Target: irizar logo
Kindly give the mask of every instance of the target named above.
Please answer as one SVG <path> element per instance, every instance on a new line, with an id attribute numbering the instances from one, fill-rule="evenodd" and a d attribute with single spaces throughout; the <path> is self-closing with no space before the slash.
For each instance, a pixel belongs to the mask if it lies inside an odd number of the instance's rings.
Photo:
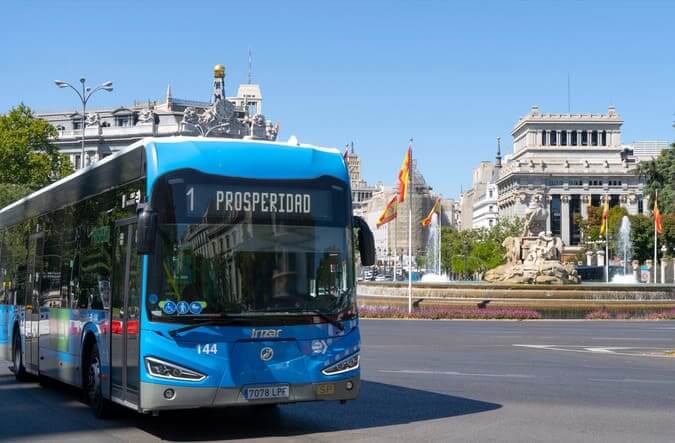
<path id="1" fill-rule="evenodd" d="M 279 329 L 259 329 L 253 328 L 251 332 L 251 338 L 279 338 L 283 330 Z"/>

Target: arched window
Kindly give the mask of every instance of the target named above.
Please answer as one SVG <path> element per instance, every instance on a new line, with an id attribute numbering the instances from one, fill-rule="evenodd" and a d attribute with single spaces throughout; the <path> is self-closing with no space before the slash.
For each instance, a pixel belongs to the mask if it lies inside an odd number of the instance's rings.
<path id="1" fill-rule="evenodd" d="M 550 131 L 550 145 L 552 146 L 556 146 L 558 141 L 557 140 L 557 131 Z"/>
<path id="2" fill-rule="evenodd" d="M 570 145 L 575 146 L 578 144 L 577 137 L 578 135 L 576 130 L 573 130 L 571 134 L 571 138 Z"/>
<path id="3" fill-rule="evenodd" d="M 584 146 L 588 145 L 588 131 L 584 131 L 586 130 L 582 131 L 581 132 L 581 145 Z"/>
<path id="4" fill-rule="evenodd" d="M 567 137 L 567 132 L 568 131 L 564 130 L 562 132 L 561 130 L 560 145 L 563 146 L 567 146 L 568 142 Z"/>
<path id="5" fill-rule="evenodd" d="M 607 146 L 607 131 L 605 130 L 602 131 L 601 145 L 603 146 Z"/>
<path id="6" fill-rule="evenodd" d="M 598 132 L 597 130 L 593 130 L 591 134 L 591 145 L 594 146 L 598 146 Z"/>
<path id="7" fill-rule="evenodd" d="M 546 146 L 547 144 L 546 135 L 546 131 L 544 130 L 542 131 L 541 132 L 541 144 L 542 146 Z"/>

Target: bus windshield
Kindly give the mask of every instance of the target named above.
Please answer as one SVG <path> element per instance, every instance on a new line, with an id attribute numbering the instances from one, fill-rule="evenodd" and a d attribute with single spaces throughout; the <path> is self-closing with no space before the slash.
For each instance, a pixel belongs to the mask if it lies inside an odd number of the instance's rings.
<path id="1" fill-rule="evenodd" d="M 349 202 L 346 187 L 336 180 L 327 178 L 309 181 L 277 182 L 236 180 L 189 171 L 166 178 L 153 192 L 153 201 L 160 213 L 157 247 L 152 259 L 152 280 L 147 299 L 151 317 L 155 320 L 188 322 L 192 319 L 226 316 L 258 317 L 280 315 L 299 315 L 318 311 L 324 314 L 338 314 L 354 304 L 351 232 Z"/>

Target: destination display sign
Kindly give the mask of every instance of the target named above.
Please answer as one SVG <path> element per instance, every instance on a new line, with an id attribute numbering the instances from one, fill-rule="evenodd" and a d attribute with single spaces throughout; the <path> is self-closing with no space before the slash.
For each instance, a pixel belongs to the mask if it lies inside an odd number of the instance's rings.
<path id="1" fill-rule="evenodd" d="M 344 188 L 334 186 L 323 187 L 311 186 L 302 186 L 274 185 L 249 183 L 199 184 L 179 182 L 172 185 L 173 202 L 177 220 L 182 219 L 187 222 L 217 222 L 221 223 L 236 219 L 246 219 L 256 223 L 278 222 L 315 223 L 325 224 L 344 223 L 347 201 Z"/>

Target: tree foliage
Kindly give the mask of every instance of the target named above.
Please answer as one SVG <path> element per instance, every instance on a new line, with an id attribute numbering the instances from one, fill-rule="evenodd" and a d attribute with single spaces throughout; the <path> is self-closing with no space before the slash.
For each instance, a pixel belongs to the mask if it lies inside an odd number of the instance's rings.
<path id="1" fill-rule="evenodd" d="M 521 235 L 523 227 L 523 220 L 519 218 L 503 219 L 490 228 L 484 228 L 459 231 L 444 227 L 442 234 L 441 260 L 443 268 L 456 273 L 467 274 L 489 270 L 503 263 L 506 250 L 501 244 L 507 237 Z"/>
<path id="2" fill-rule="evenodd" d="M 663 150 L 659 156 L 653 160 L 640 162 L 634 172 L 641 176 L 645 181 L 645 194 L 652 198 L 658 189 L 658 198 L 659 206 L 662 212 L 672 213 L 675 212 L 675 142 L 668 148 Z"/>
<path id="3" fill-rule="evenodd" d="M 49 140 L 56 135 L 56 129 L 44 120 L 35 118 L 30 108 L 22 103 L 5 114 L 0 116 L 0 165 L 0 201 L 4 206 L 9 198 L 15 200 L 34 190 L 44 186 L 72 173 L 72 166 L 70 162 Z"/>

